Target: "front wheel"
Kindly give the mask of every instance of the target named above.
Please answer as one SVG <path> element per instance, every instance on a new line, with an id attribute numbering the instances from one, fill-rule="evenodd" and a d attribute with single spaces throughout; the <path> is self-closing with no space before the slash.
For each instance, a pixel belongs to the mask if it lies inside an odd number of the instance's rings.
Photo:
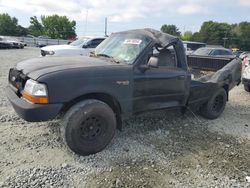
<path id="1" fill-rule="evenodd" d="M 246 85 L 244 85 L 244 87 L 245 91 L 250 92 L 250 86 Z"/>
<path id="2" fill-rule="evenodd" d="M 101 101 L 95 100 L 86 100 L 73 106 L 65 115 L 63 120 L 62 133 L 64 140 L 70 149 L 76 153 L 82 155 L 88 155 L 96 153 L 104 149 L 110 142 L 114 136 L 116 128 L 116 120 L 115 115 L 112 109 L 106 104 Z"/>
<path id="3" fill-rule="evenodd" d="M 219 117 L 222 113 L 224 111 L 227 99 L 227 94 L 225 90 L 226 89 L 220 88 L 217 92 L 216 91 L 212 97 L 211 97 L 207 103 L 202 106 L 200 110 L 200 114 L 204 117 L 210 119 L 215 119 Z"/>

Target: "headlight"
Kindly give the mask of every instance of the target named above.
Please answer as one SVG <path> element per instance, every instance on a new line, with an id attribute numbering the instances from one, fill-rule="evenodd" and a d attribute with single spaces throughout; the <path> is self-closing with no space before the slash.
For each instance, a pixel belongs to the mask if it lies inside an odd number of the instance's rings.
<path id="1" fill-rule="evenodd" d="M 47 54 L 50 55 L 54 55 L 56 53 L 53 51 L 47 51 Z"/>
<path id="2" fill-rule="evenodd" d="M 33 80 L 29 79 L 29 81 L 28 79 L 25 85 L 24 90 L 25 91 L 30 94 L 34 96 L 47 96 L 47 92 L 46 85 L 39 83 Z"/>
<path id="3" fill-rule="evenodd" d="M 39 83 L 33 80 L 29 79 L 26 83 L 24 89 L 22 93 L 23 98 L 24 98 L 30 102 L 35 103 L 41 104 L 45 104 L 48 103 L 48 94 L 46 85 L 44 84 Z"/>

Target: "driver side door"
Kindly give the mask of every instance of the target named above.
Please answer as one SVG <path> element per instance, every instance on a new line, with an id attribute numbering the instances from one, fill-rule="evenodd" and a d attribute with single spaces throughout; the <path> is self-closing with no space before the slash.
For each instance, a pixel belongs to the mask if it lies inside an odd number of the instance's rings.
<path id="1" fill-rule="evenodd" d="M 173 107 L 184 106 L 186 102 L 189 91 L 190 75 L 187 71 L 177 67 L 177 61 L 176 57 L 175 52 L 171 51 L 168 57 L 163 59 L 157 68 L 150 68 L 144 72 L 143 72 L 138 69 L 134 69 L 134 79 L 133 102 L 133 111 L 135 112 L 166 108 Z"/>

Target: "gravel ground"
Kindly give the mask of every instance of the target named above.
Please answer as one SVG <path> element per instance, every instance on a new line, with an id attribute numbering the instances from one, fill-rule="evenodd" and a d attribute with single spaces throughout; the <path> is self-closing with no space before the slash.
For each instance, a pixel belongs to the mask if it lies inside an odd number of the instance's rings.
<path id="1" fill-rule="evenodd" d="M 120 187 L 238 187 L 250 187 L 250 105 L 250 94 L 244 91 L 241 85 L 230 92 L 230 100 L 227 104 L 224 114 L 218 119 L 211 121 L 202 118 L 189 112 L 182 116 L 178 111 L 158 111 L 141 115 L 124 122 L 124 128 L 122 132 L 117 131 L 115 138 L 105 150 L 97 154 L 85 157 L 81 157 L 72 153 L 61 141 L 58 121 L 39 123 L 29 123 L 22 120 L 16 115 L 6 98 L 5 93 L 8 71 L 16 62 L 29 58 L 39 56 L 39 49 L 33 48 L 26 48 L 22 50 L 0 50 L 0 57 L 0 183 L 0 187 Z"/>

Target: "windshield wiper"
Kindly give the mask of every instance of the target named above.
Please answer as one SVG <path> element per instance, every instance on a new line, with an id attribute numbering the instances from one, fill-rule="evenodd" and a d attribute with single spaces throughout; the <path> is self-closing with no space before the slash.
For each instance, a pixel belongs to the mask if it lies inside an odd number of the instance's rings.
<path id="1" fill-rule="evenodd" d="M 95 53 L 96 57 L 100 56 L 109 58 L 114 62 L 118 64 L 121 62 L 118 61 L 113 57 L 106 54 L 96 54 Z"/>

